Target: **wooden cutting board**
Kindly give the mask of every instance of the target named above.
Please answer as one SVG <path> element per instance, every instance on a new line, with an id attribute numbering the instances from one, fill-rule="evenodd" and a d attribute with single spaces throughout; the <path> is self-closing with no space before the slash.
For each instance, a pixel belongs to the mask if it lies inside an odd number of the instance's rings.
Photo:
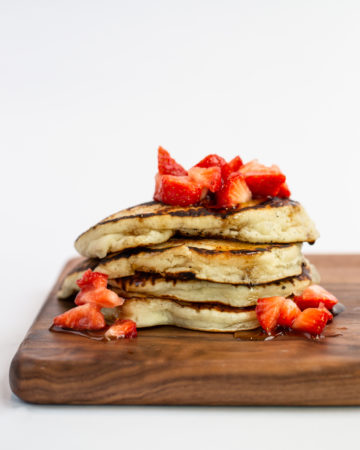
<path id="1" fill-rule="evenodd" d="M 360 255 L 316 255 L 309 258 L 316 264 L 322 276 L 322 285 L 334 293 L 346 307 L 345 312 L 335 318 L 333 323 L 327 327 L 327 334 L 335 336 L 319 340 L 309 340 L 303 337 L 289 336 L 266 341 L 238 340 L 231 334 L 206 333 L 167 327 L 140 330 L 137 339 L 112 342 L 93 341 L 80 336 L 50 332 L 49 327 L 54 316 L 69 308 L 69 302 L 57 300 L 55 294 L 62 279 L 74 264 L 75 259 L 68 263 L 12 361 L 10 372 L 10 384 L 14 393 L 26 402 L 57 404 L 104 404 L 231 405 L 360 405 Z"/>

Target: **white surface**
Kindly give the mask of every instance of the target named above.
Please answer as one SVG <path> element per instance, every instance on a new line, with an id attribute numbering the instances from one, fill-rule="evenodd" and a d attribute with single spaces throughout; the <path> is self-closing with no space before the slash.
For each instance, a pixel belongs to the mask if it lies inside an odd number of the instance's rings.
<path id="1" fill-rule="evenodd" d="M 349 448 L 359 420 L 359 409 L 165 408 L 95 408 L 41 407 L 26 405 L 11 396 L 7 379 L 10 361 L 65 260 L 74 254 L 72 243 L 75 237 L 94 222 L 121 208 L 152 198 L 157 146 L 162 145 L 187 167 L 213 151 L 229 158 L 238 153 L 246 160 L 254 158 L 280 165 L 287 176 L 294 197 L 305 205 L 321 231 L 321 238 L 309 252 L 360 252 L 359 215 L 360 72 L 359 41 L 360 4 L 356 1 L 108 1 L 0 1 L 0 127 L 2 215 L 1 269 L 2 279 L 0 360 L 2 379 L 0 421 L 2 449 L 18 449 L 27 445 L 39 449 L 81 448 L 98 443 L 154 448 L 197 448 L 249 448 L 310 448 Z"/>

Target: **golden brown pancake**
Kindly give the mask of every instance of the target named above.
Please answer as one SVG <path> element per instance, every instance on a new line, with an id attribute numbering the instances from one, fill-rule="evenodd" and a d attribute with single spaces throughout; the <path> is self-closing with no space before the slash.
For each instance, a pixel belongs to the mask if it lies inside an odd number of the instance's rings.
<path id="1" fill-rule="evenodd" d="M 59 297 L 67 297 L 77 290 L 76 282 L 88 268 L 108 275 L 110 280 L 134 275 L 138 272 L 156 273 L 163 276 L 184 277 L 220 283 L 239 284 L 257 284 L 268 283 L 288 277 L 296 276 L 302 274 L 303 257 L 301 250 L 301 244 L 250 244 L 232 240 L 196 239 L 172 239 L 166 243 L 144 247 L 112 254 L 100 260 L 90 259 L 79 264 L 66 278 L 59 293 Z"/>
<path id="2" fill-rule="evenodd" d="M 314 242 L 318 236 L 318 232 L 302 206 L 298 202 L 288 199 L 275 198 L 268 199 L 256 199 L 232 209 L 225 210 L 209 209 L 202 206 L 194 206 L 184 207 L 167 205 L 157 202 L 148 202 L 116 213 L 103 220 L 78 237 L 75 246 L 80 254 L 87 257 L 102 258 L 109 254 L 129 248 L 135 248 L 139 246 L 146 246 L 165 242 L 176 234 L 198 237 L 227 238 L 252 243 L 277 243 Z"/>
<path id="3" fill-rule="evenodd" d="M 149 297 L 166 298 L 180 301 L 195 302 L 212 302 L 219 303 L 236 307 L 246 307 L 255 305 L 258 299 L 263 297 L 300 295 L 304 289 L 313 283 L 319 283 L 319 277 L 315 268 L 306 262 L 300 275 L 283 279 L 269 283 L 261 284 L 248 285 L 220 283 L 191 279 L 184 277 L 164 277 L 155 274 L 139 273 L 134 276 L 109 280 L 110 287 L 119 295 L 126 298 L 137 297 Z"/>
<path id="4" fill-rule="evenodd" d="M 112 321 L 116 319 L 130 319 L 136 322 L 138 328 L 149 327 L 161 325 L 172 325 L 180 327 L 204 331 L 219 332 L 232 332 L 257 328 L 259 324 L 256 317 L 255 308 L 234 308 L 218 304 L 190 303 L 158 298 L 132 298 L 125 301 L 124 305 L 117 308 L 107 309 L 103 309 L 106 319 Z"/>

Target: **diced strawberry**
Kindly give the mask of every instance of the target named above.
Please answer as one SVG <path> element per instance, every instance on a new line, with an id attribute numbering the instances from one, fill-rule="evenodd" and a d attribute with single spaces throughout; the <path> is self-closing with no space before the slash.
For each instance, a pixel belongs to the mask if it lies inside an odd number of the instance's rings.
<path id="1" fill-rule="evenodd" d="M 120 297 L 114 292 L 106 288 L 107 284 L 108 275 L 98 272 L 94 272 L 89 268 L 83 275 L 81 279 L 77 280 L 77 284 L 81 289 L 75 299 L 75 304 L 80 305 L 88 303 L 94 304 L 100 307 L 105 307 L 109 308 L 122 305 L 124 303 L 124 299 Z"/>
<path id="2" fill-rule="evenodd" d="M 307 308 L 295 319 L 292 325 L 292 329 L 300 331 L 309 333 L 312 335 L 317 335 L 321 334 L 327 323 L 329 318 L 328 314 L 323 309 L 315 308 Z"/>
<path id="3" fill-rule="evenodd" d="M 77 295 L 75 299 L 75 304 L 82 305 L 88 303 L 94 304 L 100 307 L 107 308 L 112 308 L 117 306 L 121 306 L 124 302 L 124 299 L 111 290 L 102 287 L 100 288 L 94 288 L 82 289 Z"/>
<path id="4" fill-rule="evenodd" d="M 210 154 L 204 158 L 198 163 L 194 166 L 197 167 L 207 168 L 216 166 L 221 168 L 226 165 L 227 165 L 227 163 L 225 159 L 215 154 Z"/>
<path id="5" fill-rule="evenodd" d="M 225 159 L 215 154 L 210 154 L 198 163 L 195 167 L 209 168 L 210 167 L 220 167 L 222 179 L 223 183 L 225 183 L 229 176 L 234 172 L 238 171 L 243 164 L 241 157 L 237 156 L 231 160 L 228 164 Z"/>
<path id="6" fill-rule="evenodd" d="M 267 333 L 271 333 L 275 329 L 277 325 L 283 303 L 285 299 L 284 297 L 274 296 L 275 297 L 260 298 L 257 302 L 256 310 L 257 318 L 261 326 Z"/>
<path id="7" fill-rule="evenodd" d="M 326 313 L 328 318 L 328 322 L 332 321 L 333 317 L 333 314 L 325 307 L 324 303 L 320 303 L 318 308 L 322 310 Z"/>
<path id="8" fill-rule="evenodd" d="M 189 176 L 183 176 L 161 175 L 156 175 L 156 185 L 154 197 L 154 200 L 162 202 L 169 205 L 188 206 L 198 203 L 204 195 L 204 192 L 202 187 L 190 180 Z"/>
<path id="9" fill-rule="evenodd" d="M 221 171 L 220 167 L 215 166 L 207 168 L 198 167 L 194 166 L 189 171 L 189 178 L 194 182 L 201 186 L 201 187 L 209 189 L 212 193 L 218 191 L 221 187 Z"/>
<path id="10" fill-rule="evenodd" d="M 77 280 L 76 282 L 78 286 L 82 289 L 83 288 L 90 288 L 88 287 L 95 288 L 106 287 L 107 285 L 108 275 L 98 272 L 94 272 L 90 269 L 89 269 L 84 272 L 84 273 L 81 279 Z"/>
<path id="11" fill-rule="evenodd" d="M 223 183 L 226 182 L 226 181 L 231 174 L 238 171 L 243 164 L 242 159 L 238 156 L 234 158 L 228 163 L 222 166 L 222 175 Z"/>
<path id="12" fill-rule="evenodd" d="M 107 330 L 105 334 L 105 338 L 109 340 L 124 338 L 135 338 L 137 335 L 136 323 L 134 321 L 127 319 L 119 319 Z"/>
<path id="13" fill-rule="evenodd" d="M 103 315 L 100 311 L 100 307 L 92 304 L 85 304 L 73 308 L 60 315 L 55 317 L 53 321 L 53 325 L 64 328 L 67 328 L 77 330 L 96 330 L 103 329 L 106 325 L 105 320 Z"/>
<path id="14" fill-rule="evenodd" d="M 290 328 L 295 319 L 300 315 L 301 311 L 300 309 L 293 300 L 286 298 L 285 297 L 280 310 L 280 314 L 277 322 L 279 326 L 286 327 Z"/>
<path id="15" fill-rule="evenodd" d="M 185 176 L 187 175 L 187 171 L 170 156 L 169 152 L 164 149 L 159 145 L 158 152 L 158 170 L 161 175 Z"/>
<path id="16" fill-rule="evenodd" d="M 278 167 L 274 165 L 270 167 L 267 167 L 261 164 L 256 160 L 254 160 L 240 167 L 239 171 L 244 177 L 251 191 L 254 196 L 276 196 L 278 193 L 281 185 L 285 182 L 286 178 L 280 171 Z"/>
<path id="17" fill-rule="evenodd" d="M 225 183 L 221 190 L 216 193 L 216 206 L 223 208 L 232 207 L 237 205 L 241 203 L 245 203 L 251 200 L 251 192 L 248 187 L 242 175 L 238 173 L 232 173 L 229 177 Z"/>
<path id="18" fill-rule="evenodd" d="M 284 182 L 280 187 L 279 192 L 277 194 L 278 197 L 283 198 L 289 198 L 291 195 L 291 193 L 288 186 L 286 182 Z"/>
<path id="19" fill-rule="evenodd" d="M 303 291 L 302 295 L 294 297 L 294 300 L 297 304 L 301 310 L 308 308 L 318 307 L 321 302 L 328 310 L 332 309 L 334 305 L 338 303 L 338 299 L 332 294 L 319 285 L 311 285 Z"/>
<path id="20" fill-rule="evenodd" d="M 239 170 L 242 165 L 243 167 L 243 162 L 241 158 L 239 156 L 235 156 L 229 163 L 227 163 L 231 172 L 235 172 Z"/>

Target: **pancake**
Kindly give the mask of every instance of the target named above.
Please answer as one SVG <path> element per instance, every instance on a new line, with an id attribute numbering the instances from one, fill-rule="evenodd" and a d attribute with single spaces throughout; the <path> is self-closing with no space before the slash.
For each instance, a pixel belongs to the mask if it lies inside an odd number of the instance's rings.
<path id="1" fill-rule="evenodd" d="M 259 324 L 256 317 L 255 308 L 243 309 L 221 305 L 181 302 L 168 299 L 150 298 L 133 298 L 126 300 L 123 306 L 116 308 L 102 310 L 107 320 L 122 319 L 130 319 L 136 322 L 137 328 L 141 328 L 162 325 L 172 325 L 180 327 L 203 331 L 220 332 L 232 332 L 257 328 Z"/>
<path id="2" fill-rule="evenodd" d="M 148 247 L 144 247 L 113 254 L 101 260 L 88 259 L 82 262 L 66 277 L 59 295 L 63 298 L 68 296 L 77 290 L 76 282 L 87 268 L 107 274 L 110 279 L 132 276 L 139 272 L 155 273 L 164 276 L 186 277 L 194 279 L 220 283 L 241 284 L 258 284 L 267 283 L 289 277 L 300 275 L 302 271 L 303 257 L 301 251 L 301 244 L 250 244 L 232 240 L 192 239 L 172 239 L 168 242 Z"/>
<path id="3" fill-rule="evenodd" d="M 188 236 L 223 238 L 228 238 L 253 243 L 276 243 L 313 242 L 318 238 L 318 233 L 313 223 L 303 208 L 299 203 L 289 199 L 275 198 L 268 199 L 255 199 L 236 208 L 227 210 L 208 209 L 202 206 L 183 207 L 166 205 L 158 202 L 149 202 L 119 212 L 106 218 L 78 237 L 75 243 L 76 250 L 85 257 L 102 258 L 111 253 L 121 251 L 128 248 L 132 248 L 165 242 L 177 233 Z"/>
<path id="4" fill-rule="evenodd" d="M 282 296 L 287 297 L 293 295 L 300 295 L 304 289 L 313 283 L 319 283 L 319 278 L 316 269 L 307 262 L 303 267 L 302 273 L 294 277 L 290 277 L 270 283 L 253 285 L 240 285 L 221 283 L 217 283 L 192 279 L 188 279 L 164 277 L 152 274 L 140 273 L 132 277 L 128 277 L 108 280 L 110 287 L 119 295 L 126 298 L 137 297 L 149 297 L 166 298 L 176 300 L 192 302 L 214 302 L 237 307 L 246 307 L 255 305 L 259 298 L 274 296 Z"/>

